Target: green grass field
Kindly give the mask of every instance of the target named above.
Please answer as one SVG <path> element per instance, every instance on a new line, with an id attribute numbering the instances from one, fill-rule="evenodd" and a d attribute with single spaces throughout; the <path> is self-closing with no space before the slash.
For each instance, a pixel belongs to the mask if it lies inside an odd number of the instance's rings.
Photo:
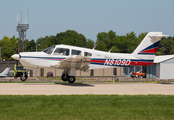
<path id="1" fill-rule="evenodd" d="M 18 95 L 13 96 L 11 95 L 0 95 L 0 119 L 5 120 L 22 120 L 26 119 L 35 120 L 42 120 L 47 119 L 54 120 L 52 119 L 61 120 L 100 120 L 129 119 L 127 120 L 136 119 L 141 120 L 145 119 L 168 120 L 174 120 L 174 96 L 156 95 L 127 95 L 121 96 L 123 95 L 58 95 L 48 96 L 40 95 L 36 96 L 32 95 L 26 95 L 22 96 Z"/>

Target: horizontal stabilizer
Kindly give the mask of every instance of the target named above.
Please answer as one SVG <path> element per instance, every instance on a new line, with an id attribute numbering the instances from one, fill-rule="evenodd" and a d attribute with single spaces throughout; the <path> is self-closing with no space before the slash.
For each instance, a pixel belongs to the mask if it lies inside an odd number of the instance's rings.
<path id="1" fill-rule="evenodd" d="M 154 38 L 153 37 L 155 38 L 158 37 L 162 38 L 160 37 L 166 37 L 170 35 L 152 35 L 148 37 Z"/>

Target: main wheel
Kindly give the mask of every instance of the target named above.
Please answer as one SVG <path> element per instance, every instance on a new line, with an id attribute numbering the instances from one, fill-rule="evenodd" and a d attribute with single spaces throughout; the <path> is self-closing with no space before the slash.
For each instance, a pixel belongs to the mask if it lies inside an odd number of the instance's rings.
<path id="1" fill-rule="evenodd" d="M 66 77 L 64 73 L 61 77 L 61 78 L 64 82 L 68 81 L 68 77 L 69 77 L 67 73 Z"/>
<path id="2" fill-rule="evenodd" d="M 69 76 L 68 82 L 70 83 L 74 83 L 76 79 L 74 76 Z"/>
<path id="3" fill-rule="evenodd" d="M 20 77 L 21 81 L 26 81 L 27 77 L 28 78 L 27 74 L 22 74 Z"/>

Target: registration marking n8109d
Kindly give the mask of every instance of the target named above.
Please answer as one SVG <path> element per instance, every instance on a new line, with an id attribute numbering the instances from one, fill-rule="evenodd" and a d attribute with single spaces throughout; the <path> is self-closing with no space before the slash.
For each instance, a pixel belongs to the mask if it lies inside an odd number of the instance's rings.
<path id="1" fill-rule="evenodd" d="M 121 66 L 125 65 L 129 65 L 131 62 L 131 60 L 129 59 L 125 60 L 127 59 L 106 59 L 104 65 L 123 65 Z"/>

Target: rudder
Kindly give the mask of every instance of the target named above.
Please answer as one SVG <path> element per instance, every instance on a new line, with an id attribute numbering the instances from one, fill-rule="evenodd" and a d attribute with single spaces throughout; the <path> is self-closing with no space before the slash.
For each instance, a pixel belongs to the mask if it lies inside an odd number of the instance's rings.
<path id="1" fill-rule="evenodd" d="M 158 49 L 159 43 L 161 39 L 161 37 L 165 37 L 169 35 L 162 35 L 162 32 L 149 32 L 141 42 L 137 48 L 136 48 L 132 54 L 134 56 L 137 58 L 139 58 L 147 60 L 154 60 L 156 53 Z"/>

